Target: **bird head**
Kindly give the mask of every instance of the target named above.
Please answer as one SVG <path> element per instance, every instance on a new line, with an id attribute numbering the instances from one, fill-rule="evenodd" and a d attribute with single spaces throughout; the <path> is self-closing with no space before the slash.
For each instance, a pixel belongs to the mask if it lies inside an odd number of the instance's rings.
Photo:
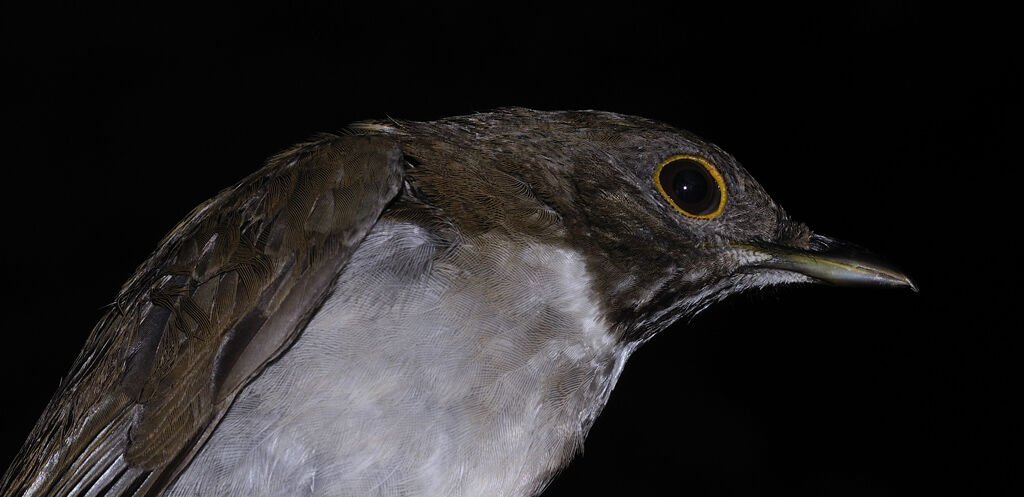
<path id="1" fill-rule="evenodd" d="M 692 315 L 735 292 L 788 283 L 825 283 L 915 287 L 909 278 L 861 249 L 816 233 L 787 214 L 733 156 L 692 134 L 646 118 L 596 111 L 543 112 L 515 108 L 424 123 L 404 122 L 397 125 L 363 125 L 363 129 L 386 129 L 401 142 L 411 167 L 407 174 L 408 186 L 459 221 L 460 229 L 472 231 L 502 230 L 513 238 L 566 246 L 584 255 L 588 274 L 601 307 L 623 341 L 644 341 L 681 317 Z"/>

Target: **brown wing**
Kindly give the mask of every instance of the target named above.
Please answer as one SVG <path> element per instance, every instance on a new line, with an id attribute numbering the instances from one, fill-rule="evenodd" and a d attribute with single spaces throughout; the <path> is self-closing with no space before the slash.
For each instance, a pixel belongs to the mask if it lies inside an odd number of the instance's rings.
<path id="1" fill-rule="evenodd" d="M 243 385 L 291 343 L 326 298 L 340 270 L 391 199 L 395 198 L 403 179 L 402 154 L 395 143 L 380 138 L 329 135 L 298 145 L 272 158 L 265 167 L 201 205 L 167 235 L 158 248 L 123 287 L 114 306 L 95 327 L 78 359 L 2 480 L 3 496 L 158 495 L 193 457 Z"/>

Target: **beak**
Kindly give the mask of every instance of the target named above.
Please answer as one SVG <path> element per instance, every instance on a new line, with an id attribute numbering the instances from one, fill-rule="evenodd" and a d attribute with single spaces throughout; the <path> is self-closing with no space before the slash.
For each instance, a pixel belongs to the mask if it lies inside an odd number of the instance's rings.
<path id="1" fill-rule="evenodd" d="M 789 271 L 807 276 L 823 282 L 847 286 L 875 286 L 908 287 L 917 293 L 918 288 L 905 274 L 878 259 L 865 250 L 850 244 L 819 235 L 814 235 L 807 250 L 772 244 L 733 243 L 732 246 L 747 252 L 746 257 L 750 262 L 745 266 Z"/>

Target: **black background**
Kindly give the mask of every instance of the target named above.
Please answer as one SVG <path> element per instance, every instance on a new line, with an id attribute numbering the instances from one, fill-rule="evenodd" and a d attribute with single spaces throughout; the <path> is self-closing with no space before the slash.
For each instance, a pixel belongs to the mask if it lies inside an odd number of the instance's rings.
<path id="1" fill-rule="evenodd" d="M 1009 307 L 999 299 L 1016 293 L 1016 172 L 1021 160 L 1008 152 L 1022 82 L 1006 11 L 936 10 L 908 2 L 841 3 L 835 6 L 632 6 L 477 10 L 452 7 L 403 7 L 378 1 L 378 7 L 97 10 L 16 7 L 3 17 L 4 138 L 2 179 L 4 300 L 1 468 L 14 455 L 106 304 L 164 233 L 194 206 L 258 167 L 265 157 L 318 131 L 336 130 L 355 120 L 385 117 L 422 120 L 512 105 L 549 109 L 591 108 L 643 115 L 693 131 L 736 155 L 790 213 L 817 231 L 871 248 L 908 271 L 922 291 L 797 287 L 735 297 L 658 337 L 634 355 L 579 458 L 552 484 L 550 495 L 623 495 L 624 491 L 678 495 L 930 495 L 986 493 L 1009 481 L 1010 397 L 1019 397 L 1019 384 L 1010 382 Z"/>

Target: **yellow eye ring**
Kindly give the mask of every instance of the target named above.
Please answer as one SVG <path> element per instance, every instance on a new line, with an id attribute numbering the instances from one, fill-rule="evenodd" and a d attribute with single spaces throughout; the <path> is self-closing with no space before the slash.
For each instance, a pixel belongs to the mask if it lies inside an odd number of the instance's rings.
<path id="1" fill-rule="evenodd" d="M 663 197 L 678 211 L 689 217 L 700 219 L 711 219 L 720 215 L 724 210 L 727 200 L 727 192 L 723 176 L 712 163 L 701 157 L 690 155 L 674 155 L 661 162 L 654 172 L 654 184 Z"/>

